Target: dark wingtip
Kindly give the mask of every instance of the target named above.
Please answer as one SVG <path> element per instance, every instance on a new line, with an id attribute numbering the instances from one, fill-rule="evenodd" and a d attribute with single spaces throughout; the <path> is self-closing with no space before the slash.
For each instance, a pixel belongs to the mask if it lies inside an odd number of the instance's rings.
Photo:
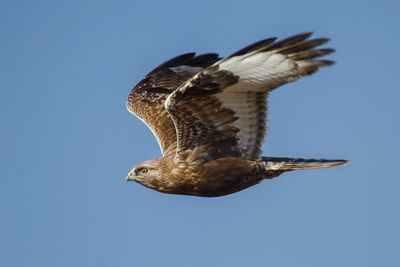
<path id="1" fill-rule="evenodd" d="M 151 71 L 147 76 L 151 76 L 154 73 L 160 69 L 165 68 L 173 67 L 175 66 L 182 65 L 195 57 L 196 53 L 192 52 L 188 53 L 187 53 L 179 55 L 168 60 L 164 62 Z"/>
<path id="2" fill-rule="evenodd" d="M 273 44 L 272 46 L 268 47 L 268 50 L 272 50 L 277 49 L 284 47 L 290 46 L 294 44 L 303 42 L 304 41 L 310 37 L 313 33 L 311 32 L 307 32 L 303 33 L 291 36 L 278 41 Z"/>
<path id="3" fill-rule="evenodd" d="M 270 37 L 251 44 L 241 49 L 230 55 L 230 57 L 242 55 L 246 54 L 264 47 L 268 47 L 270 45 L 274 43 L 277 38 L 278 37 Z"/>
<path id="4" fill-rule="evenodd" d="M 312 31 L 306 31 L 308 32 L 304 32 L 296 35 L 294 36 L 301 36 L 305 38 L 303 39 L 307 39 L 313 35 L 315 33 Z"/>
<path id="5" fill-rule="evenodd" d="M 185 62 L 185 65 L 197 67 L 206 67 L 214 63 L 219 60 L 220 60 L 219 55 L 216 53 L 207 53 L 205 54 L 200 54 L 202 55 L 195 56 L 191 59 L 189 61 Z"/>

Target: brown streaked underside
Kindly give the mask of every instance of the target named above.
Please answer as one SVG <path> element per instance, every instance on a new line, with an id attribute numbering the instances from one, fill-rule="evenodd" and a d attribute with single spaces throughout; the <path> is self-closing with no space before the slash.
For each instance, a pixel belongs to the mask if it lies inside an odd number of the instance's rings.
<path id="1" fill-rule="evenodd" d="M 214 197 L 231 194 L 256 184 L 266 178 L 271 178 L 277 176 L 283 172 L 275 171 L 267 173 L 262 162 L 245 160 L 237 157 L 226 157 L 205 161 L 200 155 L 209 149 L 203 150 L 203 146 L 195 149 L 197 153 L 189 153 L 181 156 L 182 163 L 175 162 L 174 166 L 171 170 L 171 160 L 167 158 L 163 158 L 160 168 L 163 169 L 162 173 L 168 173 L 167 179 L 160 179 L 157 183 L 156 190 L 166 193 L 185 195 L 191 195 L 207 197 Z"/>

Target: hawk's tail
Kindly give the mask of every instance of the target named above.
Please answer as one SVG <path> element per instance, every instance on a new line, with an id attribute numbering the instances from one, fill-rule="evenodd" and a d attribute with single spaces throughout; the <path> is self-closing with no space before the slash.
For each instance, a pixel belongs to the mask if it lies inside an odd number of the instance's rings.
<path id="1" fill-rule="evenodd" d="M 284 172 L 288 171 L 297 170 L 313 169 L 324 168 L 336 167 L 338 166 L 345 165 L 349 162 L 346 160 L 338 160 L 316 159 L 290 158 L 278 157 L 262 157 L 262 161 L 265 162 L 267 170 L 272 171 L 280 171 Z"/>

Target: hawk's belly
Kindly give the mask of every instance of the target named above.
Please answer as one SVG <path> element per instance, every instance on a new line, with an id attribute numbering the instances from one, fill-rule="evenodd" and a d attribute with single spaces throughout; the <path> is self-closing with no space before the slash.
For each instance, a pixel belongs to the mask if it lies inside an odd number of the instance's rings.
<path id="1" fill-rule="evenodd" d="M 262 180 L 262 171 L 258 162 L 229 157 L 210 161 L 200 165 L 186 165 L 179 166 L 173 170 L 170 177 L 168 177 L 168 183 L 164 190 L 158 190 L 167 193 L 189 195 L 209 197 L 221 196 L 237 192 L 258 183 Z"/>

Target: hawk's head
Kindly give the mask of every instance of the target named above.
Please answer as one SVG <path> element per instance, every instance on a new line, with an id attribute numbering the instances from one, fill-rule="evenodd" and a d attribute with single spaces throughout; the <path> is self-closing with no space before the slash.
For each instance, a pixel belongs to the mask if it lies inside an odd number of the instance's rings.
<path id="1" fill-rule="evenodd" d="M 131 169 L 126 178 L 126 181 L 135 181 L 147 187 L 154 189 L 156 189 L 159 185 L 161 181 L 161 170 L 160 166 L 161 164 L 161 160 L 159 159 L 153 159 L 155 160 L 151 160 L 145 161 L 136 165 Z"/>

